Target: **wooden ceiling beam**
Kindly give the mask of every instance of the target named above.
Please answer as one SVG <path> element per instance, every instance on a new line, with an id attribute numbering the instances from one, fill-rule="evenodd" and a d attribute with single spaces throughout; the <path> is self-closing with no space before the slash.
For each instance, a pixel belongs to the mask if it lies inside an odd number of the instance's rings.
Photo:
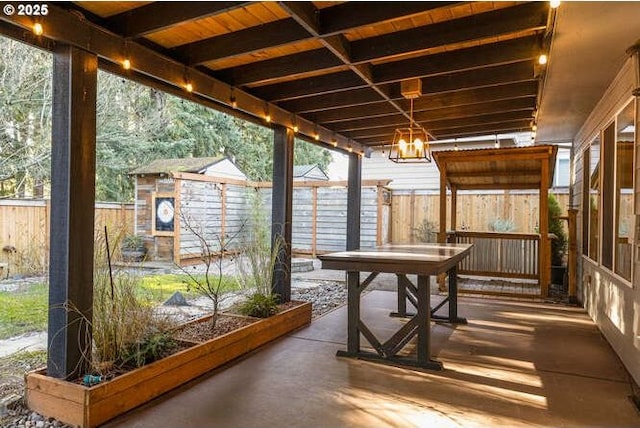
<path id="1" fill-rule="evenodd" d="M 462 106 L 456 106 L 418 112 L 414 114 L 416 121 L 421 122 L 426 122 L 436 120 L 454 119 L 487 114 L 524 110 L 528 110 L 533 111 L 536 106 L 536 97 L 528 97 L 526 98 L 520 98 L 509 100 L 501 100 Z"/>
<path id="2" fill-rule="evenodd" d="M 453 138 L 475 135 L 500 134 L 519 132 L 524 132 L 530 129 L 530 120 L 524 120 L 518 121 L 494 124 L 480 125 L 465 127 L 455 128 L 439 131 L 435 131 L 432 133 L 434 137 L 438 139 Z"/>
<path id="3" fill-rule="evenodd" d="M 537 57 L 540 52 L 540 42 L 539 37 L 523 37 L 521 38 L 448 52 L 382 64 L 374 67 L 375 83 L 398 81 L 432 75 L 443 74 L 486 67 L 493 65 L 505 64 L 533 59 Z"/>
<path id="4" fill-rule="evenodd" d="M 358 89 L 368 86 L 362 79 L 362 78 L 350 70 L 347 70 L 316 77 L 312 79 L 302 79 L 273 85 L 247 89 L 257 96 L 273 102 L 289 101 L 310 96 L 326 94 L 333 92 L 344 92 L 345 86 L 351 90 Z"/>
<path id="5" fill-rule="evenodd" d="M 428 109 L 429 105 L 440 106 L 445 106 L 449 100 L 454 104 L 465 104 L 463 98 L 467 96 L 474 100 L 474 95 L 469 96 L 469 91 L 483 90 L 483 95 L 477 94 L 476 97 L 487 96 L 489 101 L 504 98 L 513 98 L 525 95 L 526 85 L 537 85 L 537 81 L 530 80 L 528 81 L 519 79 L 533 79 L 530 63 L 518 63 L 504 66 L 492 67 L 485 70 L 457 73 L 444 76 L 436 76 L 423 80 L 422 88 L 425 95 L 417 99 L 417 105 L 422 109 Z M 307 117 L 321 123 L 339 122 L 356 118 L 373 117 L 392 113 L 396 111 L 382 105 L 368 105 L 364 107 L 354 106 L 350 107 L 336 108 L 330 110 L 307 113 Z M 497 85 L 504 82 L 505 76 L 511 76 L 517 81 L 511 84 Z M 270 93 L 257 92 L 266 99 L 271 99 Z M 396 86 L 391 87 L 397 89 L 389 89 L 389 94 L 400 93 Z M 350 91 L 343 91 L 345 100 L 350 99 Z M 308 98 L 307 107 L 314 107 L 313 99 Z M 477 87 L 478 84 L 492 84 L 496 86 Z M 441 89 L 446 89 L 449 93 L 442 93 Z M 496 75 L 500 79 L 493 79 Z"/>
<path id="6" fill-rule="evenodd" d="M 364 5 L 358 2 L 349 2 L 319 10 L 319 34 L 324 35 L 341 33 L 356 28 L 393 20 L 423 13 L 432 10 L 440 8 L 448 8 L 454 5 L 460 4 L 463 2 L 440 2 L 436 1 L 428 2 L 413 2 L 387 1 L 378 6 L 374 5 Z"/>
<path id="7" fill-rule="evenodd" d="M 436 133 L 443 130 L 468 126 L 472 126 L 526 120 L 531 122 L 531 112 L 527 110 L 518 111 L 477 115 L 457 119 L 437 120 L 425 122 L 421 122 L 421 125 L 430 132 Z M 340 131 L 344 136 L 355 139 L 374 136 L 389 135 L 393 135 L 396 128 L 409 127 L 408 123 L 404 123 L 400 121 L 391 126 L 387 123 L 380 123 L 380 126 L 376 126 L 368 127 L 357 130 L 342 130 Z"/>
<path id="8" fill-rule="evenodd" d="M 425 127 L 429 131 L 428 124 L 437 121 L 472 118 L 476 116 L 488 115 L 518 111 L 523 115 L 530 114 L 534 110 L 536 101 L 535 96 L 525 98 L 519 98 L 511 100 L 501 100 L 475 104 L 448 107 L 418 112 L 414 113 L 414 119 Z M 386 126 L 408 126 L 408 121 L 403 121 L 401 116 L 397 115 L 389 115 L 384 117 L 370 118 L 339 122 L 327 125 L 329 128 L 339 132 Z"/>
<path id="9" fill-rule="evenodd" d="M 300 114 L 334 108 L 337 106 L 342 107 L 353 105 L 360 105 L 370 103 L 377 103 L 385 100 L 380 94 L 368 87 L 353 90 L 348 92 L 348 97 L 345 98 L 344 92 L 329 93 L 324 95 L 320 95 L 303 99 L 299 99 L 283 102 L 278 104 L 281 108 Z"/>
<path id="10" fill-rule="evenodd" d="M 541 30 L 545 27 L 549 6 L 543 2 L 531 3 L 431 25 L 360 40 L 345 44 L 343 50 L 349 58 L 349 63 L 357 64 L 419 52 L 436 47 L 453 45 L 458 43 L 484 39 L 528 30 Z M 244 75 L 236 84 L 255 84 L 304 72 L 305 64 L 297 61 L 297 54 L 287 56 L 282 59 L 289 66 L 279 70 L 272 70 L 270 75 L 266 72 L 259 76 Z M 299 19 L 296 14 L 292 17 L 311 32 L 317 27 L 317 22 L 312 22 L 311 11 L 307 11 Z M 283 2 L 288 7 L 306 10 L 305 2 Z M 236 71 L 232 68 L 228 72 L 238 74 L 241 70 Z M 318 69 L 329 68 L 319 64 Z"/>
<path id="11" fill-rule="evenodd" d="M 423 95 L 458 90 L 468 88 L 488 86 L 520 81 L 531 80 L 535 79 L 533 60 L 528 60 L 507 64 L 492 66 L 485 68 L 466 71 L 456 71 L 449 73 L 422 78 Z M 341 79 L 345 76 L 334 73 L 329 73 L 322 76 L 313 77 L 253 88 L 251 91 L 264 98 L 277 102 L 343 90 L 350 90 L 353 86 L 351 81 Z M 349 97 L 346 92 L 344 97 Z"/>
<path id="12" fill-rule="evenodd" d="M 372 61 L 449 45 L 476 40 L 480 40 L 507 34 L 511 34 L 529 30 L 542 30 L 546 26 L 549 7 L 547 2 L 533 2 L 527 4 L 506 8 L 434 24 L 375 37 L 354 41 L 351 45 L 352 59 L 355 63 L 359 62 Z"/>
<path id="13" fill-rule="evenodd" d="M 210 38 L 172 48 L 172 54 L 191 65 L 195 65 L 223 58 L 231 58 L 256 52 L 268 48 L 284 45 L 298 41 L 314 38 L 293 19 L 289 18 Z"/>
<path id="14" fill-rule="evenodd" d="M 319 118 L 320 114 L 324 115 L 326 110 L 360 106 L 363 108 L 368 108 L 364 105 L 384 101 L 382 98 L 371 96 L 371 91 L 367 91 L 365 87 L 351 91 L 345 92 L 339 92 L 305 98 L 280 103 L 278 104 L 284 108 L 298 114 L 303 114 L 310 119 L 315 117 L 318 122 L 327 123 Z M 514 108 L 504 107 L 509 104 L 508 100 L 496 105 L 502 111 L 506 111 L 524 109 L 523 104 L 528 108 L 534 108 L 535 99 L 526 102 L 522 101 L 529 98 L 524 98 L 511 101 L 511 103 L 516 103 Z M 401 95 L 397 93 L 401 89 L 397 86 L 385 86 L 380 89 L 386 90 L 390 97 L 400 99 Z M 424 114 L 429 108 L 429 106 L 422 107 L 421 104 L 420 109 Z M 353 119 L 347 117 L 345 120 L 349 121 Z M 429 120 L 425 118 L 420 120 Z"/>
<path id="15" fill-rule="evenodd" d="M 105 20 L 105 26 L 113 31 L 126 37 L 136 38 L 180 24 L 202 18 L 225 13 L 245 6 L 253 2 L 247 1 L 196 1 L 187 3 L 182 7 L 176 7 L 175 2 L 155 2 L 110 17 Z"/>
<path id="16" fill-rule="evenodd" d="M 268 84 L 270 80 L 280 79 L 284 77 L 316 71 L 319 69 L 331 69 L 345 64 L 334 55 L 325 49 L 321 48 L 290 55 L 252 63 L 236 67 L 216 71 L 215 75 L 221 79 L 235 86 L 243 86 L 249 84 Z M 302 80 L 298 79 L 289 82 L 285 82 L 284 85 L 291 85 Z"/>

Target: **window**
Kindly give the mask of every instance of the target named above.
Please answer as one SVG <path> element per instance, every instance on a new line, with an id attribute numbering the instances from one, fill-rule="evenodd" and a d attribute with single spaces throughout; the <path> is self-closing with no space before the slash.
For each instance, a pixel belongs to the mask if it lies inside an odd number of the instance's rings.
<path id="1" fill-rule="evenodd" d="M 635 134 L 634 119 L 635 112 L 634 103 L 630 102 L 618 115 L 616 119 L 616 155 L 615 178 L 615 210 L 613 230 L 615 234 L 614 259 L 614 271 L 627 280 L 631 281 L 632 245 L 630 241 L 633 231 L 633 175 L 634 141 Z"/>
<path id="2" fill-rule="evenodd" d="M 601 250 L 601 264 L 613 271 L 614 223 L 614 198 L 615 172 L 615 140 L 616 136 L 615 127 L 615 122 L 612 122 L 603 132 L 602 136 L 601 171 L 602 176 L 601 180 L 602 184 L 601 200 L 602 232 L 600 236 Z"/>
<path id="3" fill-rule="evenodd" d="M 600 137 L 596 136 L 588 148 L 585 152 L 583 160 L 583 209 L 584 217 L 583 230 L 585 238 L 583 244 L 583 253 L 593 260 L 598 262 L 599 228 L 600 176 Z"/>

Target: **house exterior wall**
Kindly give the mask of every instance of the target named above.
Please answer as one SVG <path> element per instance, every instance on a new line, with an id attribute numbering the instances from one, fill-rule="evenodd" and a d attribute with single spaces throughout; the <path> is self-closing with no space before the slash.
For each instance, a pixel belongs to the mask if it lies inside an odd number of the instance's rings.
<path id="1" fill-rule="evenodd" d="M 602 229 L 603 219 L 602 202 L 605 190 L 600 185 L 599 205 L 597 211 L 600 227 L 599 244 L 600 256 L 596 262 L 583 249 L 583 243 L 595 240 L 583 231 L 583 225 L 588 227 L 589 221 L 595 222 L 594 217 L 583 209 L 583 189 L 591 184 L 583 179 L 584 169 L 591 166 L 585 164 L 586 151 L 595 137 L 602 134 L 616 116 L 633 98 L 633 90 L 637 88 L 638 61 L 630 58 L 625 64 L 591 113 L 574 140 L 572 205 L 579 208 L 578 223 L 578 297 L 636 382 L 640 384 L 640 267 L 637 244 L 640 239 L 637 226 L 630 231 L 630 241 L 634 250 L 631 257 L 635 278 L 630 281 L 603 265 L 603 249 L 602 238 L 606 232 Z M 638 115 L 636 106 L 635 140 L 636 172 L 638 167 Z M 637 196 L 639 189 L 637 177 L 634 187 L 636 200 L 635 223 L 638 224 Z M 599 153 L 604 153 L 602 136 Z M 600 158 L 600 171 L 602 171 L 602 156 Z M 592 204 L 590 195 L 589 200 L 584 202 Z"/>
<path id="2" fill-rule="evenodd" d="M 216 163 L 208 168 L 203 172 L 203 175 L 237 179 L 238 180 L 246 180 L 247 178 L 245 174 L 232 162 L 228 159 L 225 158 Z"/>

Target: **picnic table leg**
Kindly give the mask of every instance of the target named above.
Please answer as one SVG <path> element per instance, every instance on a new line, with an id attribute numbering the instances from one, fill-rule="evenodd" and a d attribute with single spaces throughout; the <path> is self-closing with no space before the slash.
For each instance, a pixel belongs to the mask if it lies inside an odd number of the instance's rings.
<path id="1" fill-rule="evenodd" d="M 360 272 L 355 272 L 349 271 L 347 274 L 348 298 L 348 306 L 347 347 L 347 353 L 352 355 L 357 354 L 360 350 L 360 334 L 359 330 L 360 314 L 360 295 L 359 286 Z"/>
<path id="2" fill-rule="evenodd" d="M 431 330 L 430 297 L 429 276 L 418 275 L 417 282 L 418 295 L 417 298 L 418 302 L 417 313 L 418 329 L 417 338 L 417 362 L 419 366 L 431 369 L 438 370 L 442 370 L 442 363 L 431 359 Z"/>
<path id="3" fill-rule="evenodd" d="M 401 275 L 396 273 L 397 279 L 397 313 L 391 315 L 393 316 L 406 317 L 406 286 Z"/>
<path id="4" fill-rule="evenodd" d="M 457 266 L 452 267 L 448 272 L 449 280 L 448 302 L 449 306 L 449 322 L 454 323 L 459 323 L 466 324 L 467 320 L 464 318 L 458 317 L 458 303 L 457 298 L 458 298 L 457 275 Z"/>

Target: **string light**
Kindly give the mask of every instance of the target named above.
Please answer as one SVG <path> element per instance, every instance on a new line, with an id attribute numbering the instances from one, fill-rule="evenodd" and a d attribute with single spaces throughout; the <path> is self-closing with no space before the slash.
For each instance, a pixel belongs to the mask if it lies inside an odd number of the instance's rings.
<path id="1" fill-rule="evenodd" d="M 229 99 L 231 107 L 235 109 L 237 108 L 237 101 L 234 93 L 234 89 L 232 87 Z"/>
<path id="2" fill-rule="evenodd" d="M 44 32 L 42 24 L 38 22 L 36 22 L 33 27 L 33 33 L 37 36 L 41 36 Z"/>
<path id="3" fill-rule="evenodd" d="M 128 70 L 131 68 L 131 63 L 129 59 L 127 58 L 126 58 L 122 61 L 122 65 L 123 69 Z"/>
<path id="4" fill-rule="evenodd" d="M 538 63 L 541 65 L 543 65 L 547 64 L 548 60 L 548 59 L 547 55 L 543 54 L 541 54 L 538 59 Z"/>
<path id="5" fill-rule="evenodd" d="M 264 120 L 268 123 L 272 122 L 271 121 L 271 117 L 269 109 L 269 106 L 267 102 L 265 102 L 265 109 L 264 107 L 265 115 Z"/>
<path id="6" fill-rule="evenodd" d="M 292 129 L 294 133 L 297 133 L 299 129 L 298 125 L 297 124 L 297 119 L 295 115 L 293 115 L 292 123 L 293 123 Z"/>
<path id="7" fill-rule="evenodd" d="M 193 85 L 189 82 L 187 82 L 185 86 L 185 88 L 187 91 L 187 92 L 191 93 L 193 90 Z"/>
<path id="8" fill-rule="evenodd" d="M 554 9 L 558 7 L 561 3 L 561 1 L 559 0 L 552 0 L 548 3 L 550 3 L 550 7 Z"/>

